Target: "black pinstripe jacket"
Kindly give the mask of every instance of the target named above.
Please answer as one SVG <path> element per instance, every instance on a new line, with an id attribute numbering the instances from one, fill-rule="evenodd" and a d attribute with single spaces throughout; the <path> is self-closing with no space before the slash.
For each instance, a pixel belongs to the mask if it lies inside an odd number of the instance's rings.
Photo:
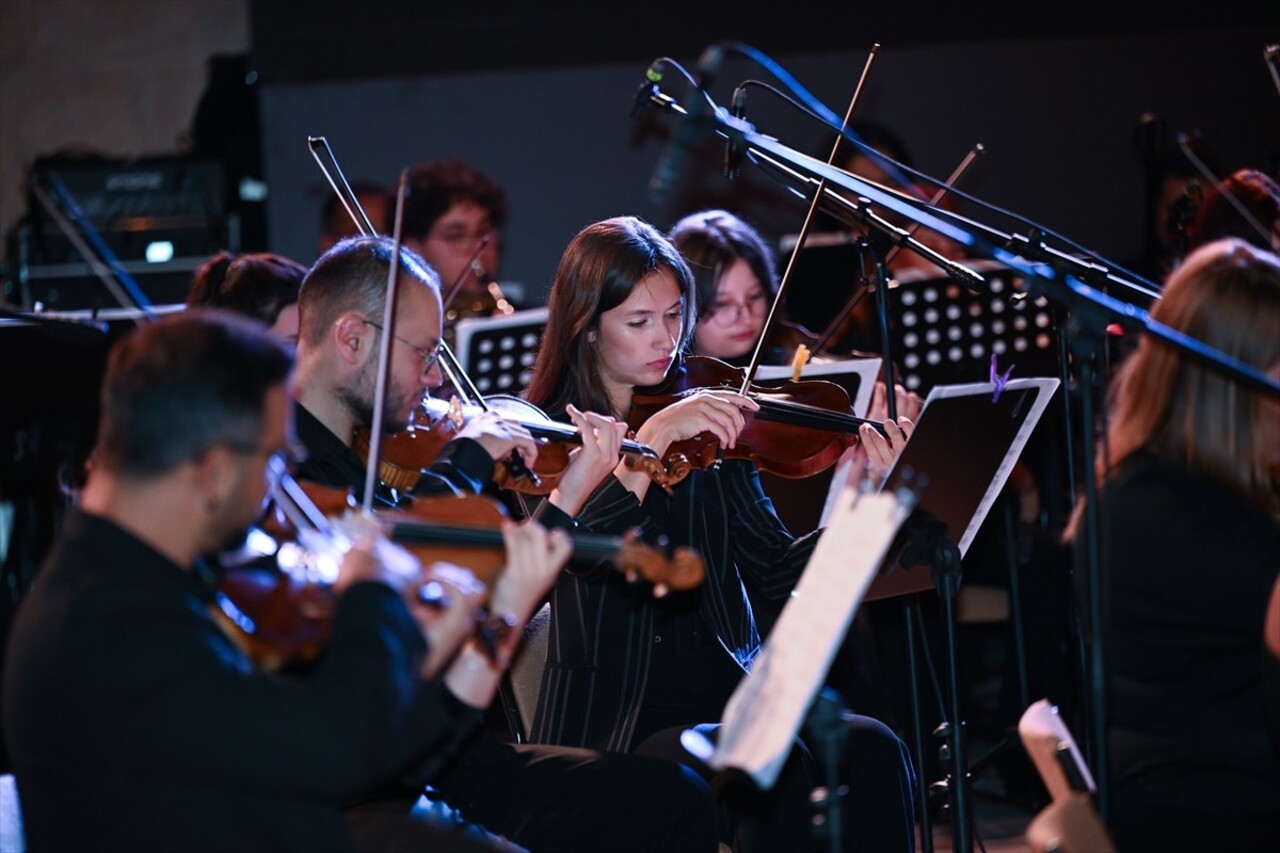
<path id="1" fill-rule="evenodd" d="M 669 498 L 657 488 L 650 489 L 644 507 L 615 477 L 609 476 L 588 501 L 577 520 L 582 529 L 616 534 L 639 525 L 647 537 L 665 533 L 674 545 L 688 545 L 703 554 L 707 576 L 698 591 L 699 614 L 734 660 L 747 671 L 762 645 L 744 585 L 745 577 L 768 599 L 784 599 L 803 571 L 817 538 L 816 532 L 796 540 L 776 515 L 752 462 L 726 459 L 719 470 L 696 471 L 675 487 L 675 495 Z M 631 747 L 651 665 L 655 615 L 649 588 L 627 583 L 617 572 L 599 570 L 585 574 L 564 573 L 551 594 L 552 619 L 547 662 L 532 730 L 532 741 L 626 752 Z M 658 530 L 650 501 L 666 501 L 667 530 Z"/>

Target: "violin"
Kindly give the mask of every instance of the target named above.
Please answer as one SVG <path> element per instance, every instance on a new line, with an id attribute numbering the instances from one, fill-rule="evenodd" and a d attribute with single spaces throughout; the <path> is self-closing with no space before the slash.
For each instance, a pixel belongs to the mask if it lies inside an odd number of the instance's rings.
<path id="1" fill-rule="evenodd" d="M 251 556 L 230 555 L 223 558 L 215 611 L 247 654 L 266 669 L 277 670 L 314 661 L 326 645 L 336 600 L 333 589 L 342 557 L 359 535 L 378 534 L 377 555 L 384 565 L 404 577 L 418 578 L 426 565 L 426 579 L 412 590 L 421 603 L 443 606 L 448 602 L 445 585 L 482 592 L 491 588 L 506 559 L 500 524 L 509 516 L 498 501 L 482 496 L 420 498 L 408 509 L 377 510 L 372 520 L 357 512 L 349 490 L 296 482 L 281 472 L 282 489 L 274 495 L 256 535 L 264 547 L 254 548 Z M 692 549 L 647 545 L 634 530 L 620 537 L 572 532 L 573 561 L 608 561 L 630 582 L 651 583 L 655 596 L 697 587 L 706 573 L 701 557 Z M 493 652 L 505 630 L 512 628 L 482 606 L 475 615 L 475 630 L 481 646 Z"/>
<path id="2" fill-rule="evenodd" d="M 404 430 L 384 436 L 379 461 L 379 479 L 388 486 L 403 491 L 411 491 L 423 470 L 432 464 L 445 444 L 457 436 L 469 420 L 485 410 L 477 406 L 464 404 L 455 397 L 450 402 L 428 397 L 415 409 L 409 426 Z M 570 446 L 581 445 L 582 435 L 576 427 L 554 421 L 535 405 L 515 396 L 493 395 L 485 398 L 488 410 L 495 411 L 528 430 L 539 443 L 538 454 L 528 476 L 507 466 L 495 466 L 494 482 L 500 489 L 535 495 L 546 495 L 555 489 L 568 466 Z M 657 479 L 665 474 L 657 453 L 651 446 L 627 438 L 622 442 L 621 453 L 630 468 L 647 471 Z M 368 427 L 358 427 L 353 439 L 353 447 L 362 460 L 367 460 L 370 444 Z"/>
<path id="3" fill-rule="evenodd" d="M 760 411 L 743 413 L 747 419 L 733 449 L 722 448 L 718 438 L 709 432 L 671 443 L 662 460 L 670 482 L 678 482 L 694 469 L 705 470 L 724 458 L 752 460 L 760 470 L 786 478 L 797 479 L 815 475 L 834 465 L 846 448 L 855 444 L 860 426 L 869 424 L 884 434 L 884 425 L 852 415 L 848 391 L 835 383 L 823 380 L 789 381 L 768 386 L 746 383 L 747 370 L 708 356 L 685 356 L 660 385 L 635 389 L 626 423 L 635 431 L 654 413 L 704 388 L 736 390 L 757 402 Z"/>

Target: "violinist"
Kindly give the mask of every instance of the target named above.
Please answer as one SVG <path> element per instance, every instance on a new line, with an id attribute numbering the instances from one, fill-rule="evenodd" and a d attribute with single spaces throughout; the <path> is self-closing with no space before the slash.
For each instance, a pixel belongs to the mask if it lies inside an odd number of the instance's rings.
<path id="1" fill-rule="evenodd" d="M 726 701 L 762 647 L 746 585 L 773 599 L 786 598 L 808 562 L 817 534 L 796 538 L 784 527 L 761 489 L 756 465 L 745 459 L 726 459 L 718 466 L 693 471 L 667 493 L 621 464 L 586 501 L 576 518 L 580 526 L 605 533 L 638 526 L 699 550 L 707 567 L 705 583 L 693 591 L 642 600 L 607 574 L 566 570 L 552 592 L 550 650 L 533 731 L 533 740 L 654 756 L 690 764 L 710 776 L 680 745 L 680 733 L 694 725 L 713 733 Z M 576 235 L 563 254 L 549 297 L 549 317 L 527 398 L 554 416 L 571 405 L 626 417 L 636 387 L 660 383 L 694 332 L 698 308 L 692 273 L 672 243 L 649 224 L 631 216 L 592 223 Z M 859 770 L 843 803 L 857 846 L 884 851 L 914 850 L 913 771 L 903 744 L 884 724 L 859 716 L 852 726 L 849 748 Z M 730 784 L 717 788 L 723 841 L 738 851 L 806 849 L 810 843 L 810 794 L 816 782 L 809 750 L 798 741 L 776 785 L 767 793 Z M 662 454 L 671 442 L 708 431 L 731 449 L 757 403 L 735 392 L 703 389 L 657 411 L 639 428 L 636 436 Z"/>
<path id="2" fill-rule="evenodd" d="M 715 850 L 714 815 L 704 781 L 665 762 L 555 747 L 501 742 L 490 729 L 482 729 L 426 780 L 465 818 L 533 850 Z M 379 345 L 393 241 L 379 236 L 345 239 L 320 258 L 305 278 L 300 295 L 301 330 L 296 388 L 298 434 L 310 454 L 298 471 L 299 479 L 352 489 L 362 498 L 366 465 L 349 444 L 355 428 L 371 426 Z M 443 379 L 436 355 L 442 323 L 438 276 L 414 251 L 402 247 L 384 413 L 389 430 L 406 424 L 415 405 Z M 517 449 L 531 465 L 538 448 L 524 427 L 486 412 L 469 420 L 459 436 L 448 442 L 408 496 L 379 487 L 379 503 L 411 506 L 415 497 L 478 494 L 492 478 L 495 462 Z M 553 527 L 560 512 L 562 524 L 616 462 L 625 425 L 594 414 L 572 415 L 583 433 L 583 450 L 575 456 L 551 497 L 566 509 L 550 504 L 538 518 Z M 476 664 L 500 675 L 502 654 L 497 661 Z M 507 642 L 519 641 L 519 624 Z M 388 807 L 403 795 L 392 791 Z"/>
<path id="3" fill-rule="evenodd" d="M 287 455 L 293 444 L 288 390 L 293 351 L 254 322 L 216 309 L 194 308 L 139 327 L 114 347 L 106 370 L 94 464 L 78 506 L 70 510 L 54 547 L 19 606 L 8 647 L 3 694 L 4 731 L 20 793 L 27 847 L 32 850 L 353 851 L 359 848 L 342 806 L 350 791 L 377 786 L 410 764 L 446 754 L 480 723 L 474 704 L 493 688 L 491 675 L 459 669 L 439 678 L 424 669 L 429 652 L 446 652 L 463 642 L 476 600 L 458 589 L 454 604 L 439 612 L 411 605 L 403 579 L 385 570 L 365 545 L 348 552 L 340 567 L 333 635 L 322 664 L 305 674 L 271 675 L 245 656 L 210 614 L 216 580 L 201 556 L 236 544 L 260 512 L 271 458 Z M 511 534 L 509 559 L 535 576 L 522 593 L 528 607 L 567 555 L 567 542 L 530 527 Z M 476 851 L 502 849 L 426 822 L 386 820 L 379 827 L 383 840 L 405 850 Z"/>
<path id="4" fill-rule="evenodd" d="M 374 237 L 345 238 L 316 262 L 305 277 L 299 300 L 300 330 L 296 391 L 298 431 L 310 454 L 300 476 L 328 485 L 344 485 L 363 490 L 365 463 L 350 446 L 357 427 L 372 425 L 391 239 Z M 439 277 L 416 253 L 403 249 L 404 285 L 398 297 L 384 405 L 384 425 L 392 431 L 405 428 L 414 408 L 429 390 L 444 381 L 438 358 L 440 335 Z M 482 415 L 471 420 L 453 443 L 447 444 L 434 464 L 424 471 L 419 486 L 424 493 L 476 494 L 490 480 L 494 463 L 517 450 L 528 463 L 536 458 L 537 446 L 528 431 L 506 419 Z M 398 503 L 404 496 L 386 493 L 377 496 L 387 503 Z"/>

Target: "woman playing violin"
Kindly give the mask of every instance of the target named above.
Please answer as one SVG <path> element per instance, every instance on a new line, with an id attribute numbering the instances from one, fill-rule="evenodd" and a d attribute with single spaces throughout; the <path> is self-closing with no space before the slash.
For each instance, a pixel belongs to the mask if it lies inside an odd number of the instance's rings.
<path id="1" fill-rule="evenodd" d="M 299 301 L 301 327 L 295 388 L 297 433 L 309 452 L 297 472 L 300 479 L 362 491 L 366 466 L 350 443 L 357 427 L 371 427 L 389 267 L 396 256 L 400 269 L 384 400 L 384 422 L 389 430 L 404 428 L 414 407 L 444 379 L 437 358 L 442 321 L 438 275 L 415 253 L 404 248 L 395 256 L 390 238 L 358 237 L 342 241 L 323 255 L 304 278 Z M 634 849 L 706 850 L 715 846 L 704 784 L 663 762 L 553 747 L 502 743 L 487 728 L 427 778 L 462 815 L 533 849 L 571 850 Z M 495 414 L 474 416 L 456 438 L 447 443 L 407 496 L 379 487 L 380 504 L 411 505 L 414 497 L 477 494 L 491 478 L 495 462 L 516 450 L 532 465 L 538 447 L 526 429 Z M 551 498 L 572 510 L 616 462 L 624 428 L 605 416 L 570 413 L 583 433 L 583 444 Z M 518 623 L 501 645 L 496 660 L 477 660 L 477 666 L 500 668 L 520 635 Z M 501 573 L 492 597 L 500 596 L 507 572 Z M 648 807 L 637 813 L 633 804 L 642 800 Z"/>
<path id="2" fill-rule="evenodd" d="M 683 729 L 718 719 L 728 698 L 760 650 L 760 638 L 744 585 L 749 583 L 771 598 L 786 598 L 806 564 L 817 536 L 795 538 L 778 519 L 750 460 L 730 459 L 704 470 L 695 470 L 668 493 L 651 486 L 650 477 L 621 465 L 585 501 L 576 521 L 591 530 L 612 531 L 638 526 L 702 553 L 707 577 L 699 589 L 658 599 L 641 598 L 609 576 L 563 572 L 553 592 L 551 640 L 533 736 L 538 741 L 645 754 L 694 764 L 678 742 Z M 595 223 L 580 231 L 565 250 L 549 298 L 549 320 L 526 397 L 553 416 L 574 406 L 625 418 L 636 387 L 660 383 L 693 333 L 698 304 L 690 269 L 671 242 L 640 218 L 622 217 Z M 886 726 L 868 718 L 858 718 L 850 747 L 866 780 L 844 804 L 861 845 L 878 850 L 913 850 L 912 770 L 903 745 Z M 770 791 L 721 790 L 722 839 L 739 851 L 803 849 L 810 841 L 809 794 L 816 782 L 806 748 L 798 742 L 776 786 Z M 663 454 L 670 443 L 708 431 L 731 449 L 757 404 L 747 395 L 703 389 L 657 411 L 638 428 L 637 438 Z"/>

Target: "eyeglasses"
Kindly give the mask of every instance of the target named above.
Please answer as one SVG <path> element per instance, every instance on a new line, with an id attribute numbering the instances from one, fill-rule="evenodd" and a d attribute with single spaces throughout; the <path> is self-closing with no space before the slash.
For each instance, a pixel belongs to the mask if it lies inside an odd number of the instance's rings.
<path id="1" fill-rule="evenodd" d="M 743 314 L 754 318 L 764 316 L 767 298 L 762 292 L 748 297 L 745 303 L 722 301 L 715 301 L 707 315 L 707 322 L 720 326 L 730 326 L 737 322 Z"/>
<path id="2" fill-rule="evenodd" d="M 417 354 L 423 361 L 422 372 L 425 373 L 429 372 L 439 359 L 441 352 L 438 346 L 433 350 L 427 350 L 419 347 L 399 335 L 393 334 L 393 338 L 407 346 Z M 361 317 L 363 322 L 381 332 L 385 330 L 382 325 Z"/>
<path id="3" fill-rule="evenodd" d="M 446 231 L 442 233 L 429 233 L 427 239 L 438 241 L 444 244 L 449 251 L 456 255 L 467 255 L 475 251 L 478 244 L 487 238 L 490 243 L 496 242 L 496 235 L 491 228 L 478 232 L 458 231 Z"/>

